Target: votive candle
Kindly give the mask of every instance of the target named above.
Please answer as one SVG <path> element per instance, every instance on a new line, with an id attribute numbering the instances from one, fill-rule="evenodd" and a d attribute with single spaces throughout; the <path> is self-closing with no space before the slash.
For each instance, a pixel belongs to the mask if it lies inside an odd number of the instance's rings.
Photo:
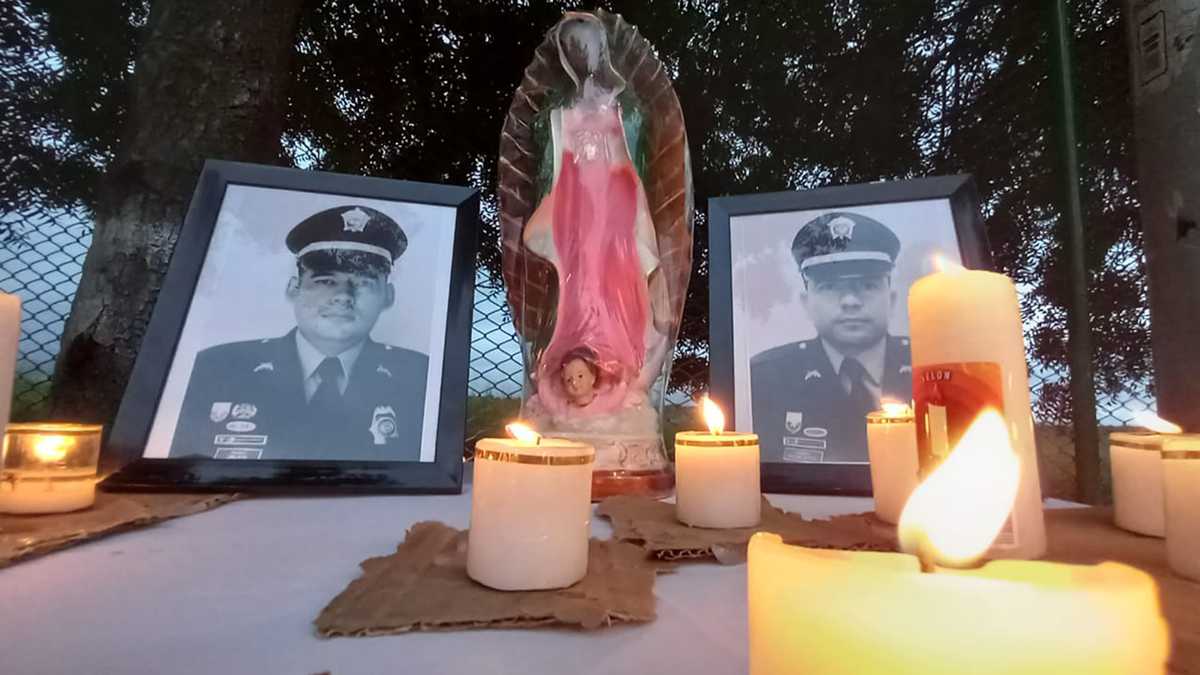
<path id="1" fill-rule="evenodd" d="M 533 590 L 567 587 L 582 579 L 587 571 L 591 508 L 591 477 L 595 454 L 592 445 L 551 438 L 528 440 L 489 438 L 476 442 L 470 530 L 468 536 L 467 572 L 471 578 L 484 585 L 500 590 Z"/>
<path id="2" fill-rule="evenodd" d="M 8 425 L 0 454 L 0 513 L 35 514 L 66 512 L 86 508 L 94 504 L 96 477 L 102 427 L 97 425 L 62 423 L 22 423 Z"/>

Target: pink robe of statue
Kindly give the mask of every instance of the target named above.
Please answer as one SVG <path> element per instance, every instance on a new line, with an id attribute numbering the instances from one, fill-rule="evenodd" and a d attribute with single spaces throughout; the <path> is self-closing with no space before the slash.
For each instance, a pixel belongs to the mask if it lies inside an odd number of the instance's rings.
<path id="1" fill-rule="evenodd" d="M 618 106 L 612 105 L 590 110 L 564 109 L 554 131 L 562 150 L 553 187 L 531 219 L 527 241 L 531 249 L 552 261 L 557 269 L 559 289 L 555 330 L 539 361 L 536 376 L 540 403 L 554 415 L 577 412 L 588 416 L 615 412 L 622 406 L 646 362 L 646 336 L 650 312 L 646 277 L 657 265 L 657 253 L 642 184 L 629 158 Z M 594 400 L 584 408 L 573 407 L 563 391 L 559 374 L 564 354 L 581 346 L 592 349 L 600 371 Z"/>

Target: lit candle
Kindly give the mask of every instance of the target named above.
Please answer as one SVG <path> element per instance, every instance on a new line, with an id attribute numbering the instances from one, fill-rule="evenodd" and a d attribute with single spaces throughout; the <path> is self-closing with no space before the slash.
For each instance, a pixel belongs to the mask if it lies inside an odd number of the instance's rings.
<path id="1" fill-rule="evenodd" d="M 101 425 L 57 423 L 8 424 L 0 456 L 0 513 L 35 514 L 65 512 L 87 508 L 94 503 L 101 430 Z"/>
<path id="2" fill-rule="evenodd" d="M 1163 442 L 1162 459 L 1166 546 L 1168 563 L 1171 569 L 1181 576 L 1200 581 L 1200 434 L 1182 434 L 1166 438 Z"/>
<path id="3" fill-rule="evenodd" d="M 500 590 L 533 590 L 568 587 L 586 576 L 591 509 L 591 474 L 595 455 L 593 446 L 559 439 L 542 438 L 523 424 L 508 425 L 514 439 L 480 439 L 475 448 L 470 531 L 468 535 L 467 575 L 481 584 Z"/>
<path id="4" fill-rule="evenodd" d="M 712 401 L 705 396 L 702 403 L 709 432 L 687 431 L 677 432 L 675 439 L 676 488 L 676 513 L 679 521 L 695 527 L 718 528 L 751 527 L 759 523 L 761 513 L 760 452 L 757 434 L 724 431 L 724 415 Z"/>
<path id="5" fill-rule="evenodd" d="M 901 403 L 883 402 L 883 410 L 869 413 L 866 420 L 870 468 L 876 516 L 885 522 L 893 524 L 897 523 L 902 509 L 918 482 L 918 464 L 913 412 L 910 406 Z"/>
<path id="6" fill-rule="evenodd" d="M 1018 455 L 1021 471 L 1018 491 L 1010 517 L 988 556 L 998 558 L 1036 558 L 1045 554 L 1046 542 L 1019 303 L 1014 283 L 1004 275 L 939 263 L 947 269 L 921 278 L 910 287 L 908 303 L 910 320 L 916 426 L 920 473 L 927 476 L 946 456 L 985 407 L 999 409 L 1007 423 L 1009 438 Z"/>
<path id="7" fill-rule="evenodd" d="M 914 555 L 820 550 L 784 545 L 778 535 L 758 533 L 751 540 L 748 553 L 749 650 L 751 675 L 850 673 L 972 673 L 976 675 L 1085 673 L 1103 674 L 1164 672 L 1169 650 L 1168 628 L 1160 613 L 1156 586 L 1149 575 L 1129 566 L 1110 562 L 1089 566 L 1005 560 L 968 570 L 930 567 L 933 560 L 965 564 L 984 552 L 1003 524 L 1021 478 L 1001 417 L 992 413 L 971 427 L 949 459 L 915 490 L 901 519 L 901 528 L 928 558 L 925 565 Z M 932 517 L 923 532 L 917 516 Z M 991 514 L 975 504 L 990 504 Z M 962 540 L 973 541 L 973 551 Z"/>
<path id="8" fill-rule="evenodd" d="M 0 423 L 7 423 L 10 418 L 13 385 L 15 380 L 15 367 L 19 342 L 21 303 L 19 297 L 15 295 L 0 293 Z"/>
<path id="9" fill-rule="evenodd" d="M 1163 470 L 1161 452 L 1164 440 L 1171 434 L 1178 434 L 1183 430 L 1151 413 L 1139 413 L 1135 418 L 1135 424 L 1146 427 L 1148 432 L 1113 432 L 1109 437 L 1115 524 L 1123 529 L 1150 536 L 1163 537 L 1165 532 L 1163 484 Z"/>

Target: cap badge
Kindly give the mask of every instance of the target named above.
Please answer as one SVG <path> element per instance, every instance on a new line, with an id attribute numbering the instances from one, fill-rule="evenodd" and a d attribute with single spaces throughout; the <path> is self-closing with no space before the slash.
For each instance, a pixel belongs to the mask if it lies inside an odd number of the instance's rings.
<path id="1" fill-rule="evenodd" d="M 807 381 L 811 379 L 820 379 L 822 374 L 817 370 L 809 370 L 805 375 L 804 380 Z"/>
<path id="2" fill-rule="evenodd" d="M 854 221 L 843 216 L 832 219 L 829 224 L 830 234 L 834 240 L 852 239 L 855 225 Z"/>
<path id="3" fill-rule="evenodd" d="M 368 214 L 356 206 L 354 209 L 345 212 L 341 214 L 344 224 L 343 231 L 352 232 L 362 232 L 370 218 Z"/>

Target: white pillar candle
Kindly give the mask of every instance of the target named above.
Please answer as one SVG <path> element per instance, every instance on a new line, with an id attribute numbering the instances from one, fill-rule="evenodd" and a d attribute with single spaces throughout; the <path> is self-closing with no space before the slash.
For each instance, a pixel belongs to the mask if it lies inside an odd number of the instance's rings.
<path id="1" fill-rule="evenodd" d="M 1046 544 L 1030 397 L 1018 297 L 1013 282 L 1004 275 L 952 266 L 949 270 L 922 277 L 910 287 L 908 300 L 920 470 L 923 475 L 935 467 L 985 407 L 999 408 L 1007 422 L 1009 437 L 1020 462 L 1020 483 L 1008 526 L 988 554 L 994 558 L 1035 558 L 1045 554 Z"/>
<path id="2" fill-rule="evenodd" d="M 866 420 L 870 468 L 876 516 L 886 523 L 897 524 L 904 505 L 918 483 L 918 466 L 915 428 L 912 409 L 906 405 L 901 404 L 897 407 L 869 413 Z"/>
<path id="3" fill-rule="evenodd" d="M 760 451 L 757 434 L 724 431 L 724 416 L 719 407 L 705 396 L 701 405 L 709 432 L 686 431 L 677 433 L 675 441 L 676 487 L 676 516 L 679 521 L 693 527 L 722 528 L 752 527 L 758 524 L 761 516 Z"/>
<path id="4" fill-rule="evenodd" d="M 1165 437 L 1163 441 L 1162 459 L 1166 544 L 1168 564 L 1174 572 L 1189 579 L 1200 581 L 1200 434 L 1182 434 L 1177 436 Z"/>
<path id="5" fill-rule="evenodd" d="M 15 295 L 0 293 L 0 424 L 5 424 L 10 420 L 13 385 L 15 380 L 15 367 L 19 344 L 21 304 L 19 297 Z"/>
<path id="6" fill-rule="evenodd" d="M 676 512 L 679 521 L 695 527 L 716 528 L 752 527 L 758 524 L 761 516 L 760 451 L 757 435 L 752 433 L 728 432 L 716 434 L 692 431 L 676 433 L 675 444 L 676 482 Z"/>
<path id="7" fill-rule="evenodd" d="M 1163 472 L 1161 451 L 1165 435 L 1150 432 L 1140 433 L 1114 432 L 1109 437 L 1115 524 L 1123 529 L 1150 536 L 1163 537 L 1165 533 L 1163 484 Z"/>
<path id="8" fill-rule="evenodd" d="M 98 425 L 55 423 L 8 424 L 0 456 L 0 512 L 19 514 L 41 514 L 73 511 L 89 507 L 94 503 L 96 478 L 102 426 Z"/>
<path id="9" fill-rule="evenodd" d="M 539 440 L 483 439 L 476 444 L 467 563 L 468 576 L 480 583 L 499 590 L 533 590 L 567 587 L 582 579 L 587 571 L 591 508 L 591 476 L 594 459 L 593 446 L 559 439 L 543 438 Z"/>

